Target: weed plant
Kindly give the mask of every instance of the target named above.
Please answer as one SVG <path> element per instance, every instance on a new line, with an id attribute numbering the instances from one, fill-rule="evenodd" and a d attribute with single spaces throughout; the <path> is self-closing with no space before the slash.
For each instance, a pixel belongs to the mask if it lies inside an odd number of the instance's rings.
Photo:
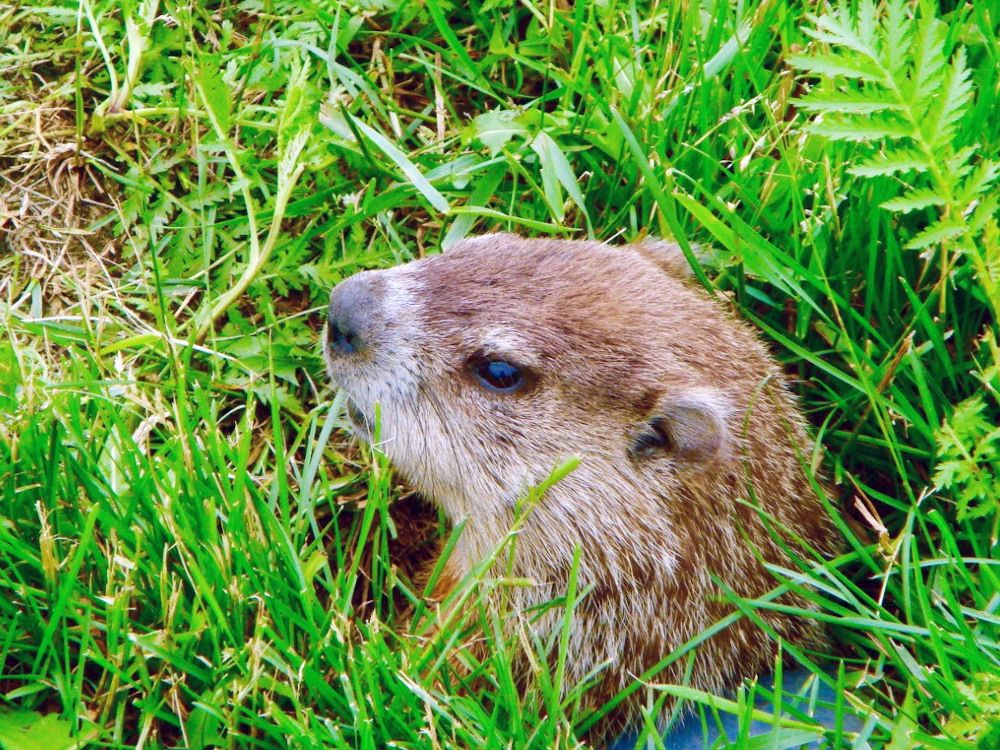
<path id="1" fill-rule="evenodd" d="M 437 534 L 449 545 L 459 532 L 389 512 L 400 491 L 383 459 L 345 438 L 341 403 L 326 383 L 318 344 L 325 297 L 336 282 L 362 268 L 385 267 L 436 251 L 471 233 L 496 230 L 623 242 L 651 234 L 675 238 L 697 263 L 697 279 L 753 320 L 788 370 L 819 440 L 811 461 L 831 481 L 850 550 L 840 560 L 775 572 L 775 586 L 801 588 L 831 629 L 842 661 L 824 676 L 821 653 L 789 656 L 838 688 L 837 715 L 862 717 L 861 732 L 825 730 L 801 716 L 766 739 L 784 748 L 813 737 L 837 747 L 1000 748 L 1000 511 L 1000 398 L 998 178 L 1000 54 L 996 3 L 601 0 L 593 3 L 250 0 L 186 4 L 170 0 L 58 2 L 0 7 L 0 700 L 0 747 L 194 748 L 573 747 L 591 722 L 553 672 L 522 696 L 511 675 L 512 644 L 488 609 L 475 622 L 440 621 L 394 550 L 419 556 Z M 652 708 L 639 741 L 661 746 L 651 715 L 669 693 L 749 718 L 748 693 L 721 701 L 652 679 L 640 684 Z M 519 583 L 483 580 L 458 592 L 474 602 L 481 587 Z M 777 604 L 734 600 L 740 617 Z M 485 632 L 484 661 L 463 647 Z M 553 604 L 572 614 L 575 591 Z"/>

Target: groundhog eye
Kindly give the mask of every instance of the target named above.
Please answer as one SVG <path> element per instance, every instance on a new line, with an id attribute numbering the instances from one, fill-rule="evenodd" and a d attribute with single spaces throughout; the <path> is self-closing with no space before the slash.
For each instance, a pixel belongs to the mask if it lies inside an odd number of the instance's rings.
<path id="1" fill-rule="evenodd" d="M 509 362 L 498 359 L 476 361 L 472 362 L 472 372 L 480 383 L 489 390 L 502 393 L 511 393 L 519 389 L 525 383 L 525 378 L 521 368 Z"/>

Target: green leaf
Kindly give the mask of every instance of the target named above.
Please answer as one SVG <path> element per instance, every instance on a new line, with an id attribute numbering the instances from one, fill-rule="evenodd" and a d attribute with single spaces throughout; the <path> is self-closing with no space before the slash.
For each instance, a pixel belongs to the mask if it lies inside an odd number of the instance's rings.
<path id="1" fill-rule="evenodd" d="M 971 174 L 973 170 L 972 161 L 978 157 L 980 149 L 973 146 L 965 146 L 951 153 L 951 148 L 945 148 L 942 154 L 946 157 L 944 160 L 944 170 L 948 175 L 951 180 L 957 181 L 962 179 Z"/>
<path id="2" fill-rule="evenodd" d="M 195 78 L 197 89 L 204 105 L 215 121 L 219 133 L 228 133 L 231 126 L 231 118 L 232 104 L 230 98 L 230 90 L 223 80 L 219 70 L 210 66 L 199 68 Z"/>
<path id="3" fill-rule="evenodd" d="M 846 56 L 833 53 L 811 55 L 792 55 L 788 58 L 790 63 L 794 66 L 819 76 L 839 76 L 882 84 L 885 78 L 877 67 L 869 62 L 860 61 Z"/>
<path id="4" fill-rule="evenodd" d="M 1000 428 L 994 424 L 985 400 L 980 396 L 974 396 L 958 405 L 936 433 L 939 462 L 934 473 L 934 488 L 950 490 L 957 499 L 957 515 L 960 520 L 985 517 L 996 512 L 999 508 L 995 490 L 1000 474 Z"/>
<path id="5" fill-rule="evenodd" d="M 907 125 L 897 120 L 890 120 L 884 117 L 851 117 L 845 116 L 811 123 L 806 127 L 810 132 L 834 140 L 865 142 L 887 139 L 891 140 L 908 137 L 911 132 Z"/>
<path id="6" fill-rule="evenodd" d="M 513 214 L 506 213 L 490 208 L 470 205 L 468 206 L 456 206 L 452 208 L 450 213 L 457 216 L 468 215 L 490 218 L 496 222 L 517 224 L 539 232 L 551 234 L 567 234 L 571 231 L 559 226 Z"/>
<path id="7" fill-rule="evenodd" d="M 811 93 L 796 102 L 801 109 L 812 112 L 852 113 L 861 114 L 882 111 L 903 109 L 903 105 L 886 92 L 872 91 L 874 92 L 847 91 L 827 93 Z"/>
<path id="8" fill-rule="evenodd" d="M 308 80 L 308 67 L 302 64 L 296 59 L 292 64 L 288 80 L 286 84 L 284 102 L 279 111 L 278 124 L 278 149 L 280 153 L 287 153 L 289 141 L 296 139 L 301 131 L 310 129 L 316 117 L 316 106 Z"/>
<path id="9" fill-rule="evenodd" d="M 429 2 L 425 6 L 430 13 L 432 19 L 438 30 L 447 43 L 449 49 L 453 52 L 465 75 L 469 80 L 474 82 L 482 78 L 477 66 L 456 34 L 449 20 L 442 11 L 441 3 L 435 2 Z"/>
<path id="10" fill-rule="evenodd" d="M 965 222 L 952 219 L 942 219 L 934 223 L 918 234 L 905 245 L 906 249 L 922 249 L 934 244 L 958 237 L 968 231 Z"/>
<path id="11" fill-rule="evenodd" d="M 531 148 L 539 156 L 543 187 L 547 200 L 560 221 L 564 218 L 562 195 L 558 186 L 562 186 L 581 210 L 589 225 L 589 220 L 581 191 L 575 175 L 568 160 L 556 142 L 546 132 L 539 132 L 531 143 Z"/>
<path id="12" fill-rule="evenodd" d="M 750 24 L 744 23 L 727 40 L 721 47 L 710 59 L 706 61 L 702 69 L 703 80 L 709 80 L 713 78 L 726 68 L 745 46 L 748 38 L 753 28 Z"/>
<path id="13" fill-rule="evenodd" d="M 943 80 L 941 73 L 946 61 L 942 50 L 946 31 L 944 25 L 928 12 L 921 20 L 918 26 L 917 37 L 914 47 L 915 55 L 910 79 L 904 91 L 904 96 L 911 104 L 914 110 L 919 113 L 926 109 L 931 99 L 940 90 Z"/>
<path id="14" fill-rule="evenodd" d="M 915 701 L 913 697 L 912 688 L 908 688 L 903 702 L 902 709 L 897 715 L 897 720 L 892 729 L 891 740 L 885 750 L 909 750 L 919 745 L 912 736 L 920 727 L 913 718 L 915 714 L 914 707 Z"/>
<path id="15" fill-rule="evenodd" d="M 857 11 L 857 35 L 855 48 L 860 52 L 874 58 L 879 57 L 878 50 L 878 34 L 880 26 L 878 19 L 876 5 L 872 0 L 859 0 Z"/>
<path id="16" fill-rule="evenodd" d="M 886 38 L 883 45 L 889 74 L 892 78 L 901 80 L 904 76 L 905 67 L 908 61 L 913 38 L 913 18 L 908 15 L 905 0 L 889 0 L 886 5 L 886 17 L 884 25 Z"/>
<path id="17" fill-rule="evenodd" d="M 491 156 L 496 156 L 511 139 L 517 137 L 528 139 L 539 123 L 538 112 L 531 110 L 524 111 L 510 110 L 495 110 L 475 117 L 470 124 L 470 131 L 473 137 L 477 139 L 490 150 Z"/>
<path id="18" fill-rule="evenodd" d="M 874 7 L 870 5 L 870 0 L 865 0 L 860 4 L 868 6 L 868 12 L 864 14 L 869 18 L 869 23 L 861 23 L 865 28 L 855 28 L 845 12 L 826 14 L 815 19 L 816 29 L 805 29 L 808 35 L 819 41 L 835 45 L 843 46 L 872 60 L 877 60 L 878 54 L 874 44 Z"/>
<path id="19" fill-rule="evenodd" d="M 398 167 L 417 190 L 435 209 L 442 213 L 448 213 L 450 209 L 448 202 L 444 197 L 425 177 L 412 161 L 383 135 L 359 119 L 352 116 L 352 121 L 355 127 L 362 133 Z"/>
<path id="20" fill-rule="evenodd" d="M 848 169 L 849 173 L 856 176 L 869 177 L 889 175 L 904 172 L 925 172 L 930 166 L 925 156 L 918 149 L 897 148 L 874 155 L 855 166 Z"/>
<path id="21" fill-rule="evenodd" d="M 13 712 L 0 712 L 0 746 L 5 750 L 65 750 L 78 747 L 80 743 L 71 736 L 73 726 L 72 722 L 62 720 L 55 714 L 42 715 L 29 711 L 17 711 Z"/>
<path id="22" fill-rule="evenodd" d="M 902 195 L 888 200 L 880 204 L 881 208 L 892 211 L 906 213 L 935 205 L 944 205 L 947 200 L 931 188 L 910 189 Z"/>
<path id="23" fill-rule="evenodd" d="M 481 207 L 487 205 L 507 171 L 507 166 L 503 162 L 493 165 L 477 182 L 468 202 L 468 206 Z M 456 242 L 465 237 L 472 228 L 477 216 L 471 213 L 462 213 L 457 216 L 442 241 L 442 249 L 446 251 Z M 451 213 L 456 213 L 454 206 Z"/>
<path id="24" fill-rule="evenodd" d="M 958 198 L 959 203 L 968 203 L 987 191 L 1000 174 L 1000 162 L 984 158 L 962 185 Z"/>
<path id="25" fill-rule="evenodd" d="M 945 79 L 942 95 L 921 126 L 925 139 L 934 146 L 947 146 L 953 139 L 956 126 L 972 97 L 972 86 L 965 60 L 965 51 L 961 47 L 957 53 Z"/>
<path id="26" fill-rule="evenodd" d="M 736 229 L 718 219 L 707 206 L 688 195 L 677 192 L 672 196 L 695 217 L 728 251 L 741 258 L 748 273 L 766 280 L 780 289 L 791 297 L 807 300 L 812 304 L 810 295 L 799 283 L 793 272 L 779 261 L 780 253 L 762 238 L 746 231 L 740 232 L 739 224 Z"/>
<path id="27" fill-rule="evenodd" d="M 6 341 L 0 341 L 0 412 L 7 414 L 13 414 L 19 400 L 18 396 L 23 377 L 18 362 L 13 345 Z"/>
<path id="28" fill-rule="evenodd" d="M 733 715 L 750 717 L 755 721 L 770 724 L 773 730 L 766 735 L 768 741 L 760 747 L 793 748 L 816 740 L 822 737 L 822 728 L 809 719 L 801 720 L 784 716 L 777 712 L 770 712 L 765 709 L 747 705 L 750 701 L 744 699 L 736 700 L 720 697 L 708 692 L 682 685 L 659 685 L 658 690 L 694 704 L 700 704 L 718 711 Z"/>
<path id="29" fill-rule="evenodd" d="M 996 214 L 1000 208 L 1000 199 L 995 190 L 982 196 L 969 218 L 969 226 L 970 232 L 977 234 L 983 231 L 985 227 L 993 221 Z M 994 258 L 996 254 L 993 250 Z M 990 249 L 986 250 L 989 254 Z"/>

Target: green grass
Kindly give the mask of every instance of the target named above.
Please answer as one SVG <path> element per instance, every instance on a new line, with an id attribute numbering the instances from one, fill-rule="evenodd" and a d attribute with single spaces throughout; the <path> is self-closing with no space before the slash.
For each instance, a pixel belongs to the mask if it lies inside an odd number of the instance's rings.
<path id="1" fill-rule="evenodd" d="M 806 584 L 845 657 L 841 711 L 869 719 L 856 747 L 996 748 L 1000 742 L 1000 444 L 1000 359 L 996 333 L 1000 257 L 995 166 L 1000 148 L 1000 12 L 992 3 L 853 3 L 851 24 L 816 3 L 643 2 L 297 3 L 82 2 L 0 8 L 0 704 L 0 746 L 66 747 L 68 731 L 97 747 L 571 747 L 589 721 L 559 689 L 557 674 L 523 697 L 514 686 L 510 645 L 493 616 L 426 629 L 435 616 L 394 555 L 450 531 L 406 526 L 414 518 L 388 509 L 399 492 L 383 459 L 351 444 L 341 430 L 340 405 L 325 382 L 318 342 L 324 299 L 335 282 L 362 268 L 387 266 L 432 252 L 469 233 L 497 229 L 624 242 L 649 233 L 711 248 L 698 279 L 731 299 L 761 330 L 793 377 L 822 448 L 822 468 L 855 523 L 848 555 L 819 570 L 777 572 L 776 586 Z M 453 654 L 485 629 L 489 658 L 456 673 Z M 672 689 L 653 686 L 646 689 L 652 708 Z M 745 617 L 773 603 L 737 602 Z M 415 626 L 404 627 L 399 614 L 414 606 Z"/>

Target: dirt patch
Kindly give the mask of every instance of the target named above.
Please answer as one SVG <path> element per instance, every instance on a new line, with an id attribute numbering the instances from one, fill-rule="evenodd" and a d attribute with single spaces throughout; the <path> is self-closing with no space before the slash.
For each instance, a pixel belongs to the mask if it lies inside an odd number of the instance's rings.
<path id="1" fill-rule="evenodd" d="M 68 289 L 58 280 L 96 275 L 103 276 L 106 263 L 116 255 L 116 245 L 110 231 L 101 221 L 115 210 L 117 184 L 101 175 L 94 165 L 100 163 L 98 156 L 88 150 L 88 142 L 78 137 L 74 113 L 66 107 L 42 104 L 32 106 L 26 103 L 23 108 L 0 115 L 0 207 L 0 246 L 8 251 L 15 264 L 14 272 L 0 277 L 0 294 L 18 293 L 20 287 L 33 280 L 40 282 L 46 299 L 55 302 Z"/>

